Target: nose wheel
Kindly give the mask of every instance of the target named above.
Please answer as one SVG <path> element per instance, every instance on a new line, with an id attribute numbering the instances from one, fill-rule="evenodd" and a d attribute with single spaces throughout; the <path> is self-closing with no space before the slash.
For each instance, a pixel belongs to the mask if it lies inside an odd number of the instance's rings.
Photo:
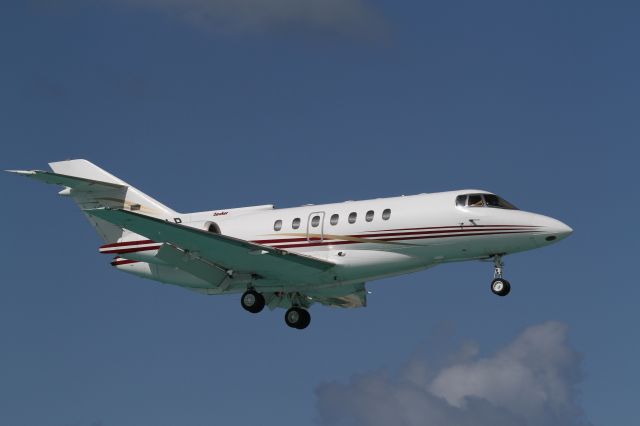
<path id="1" fill-rule="evenodd" d="M 501 255 L 496 255 L 493 257 L 494 265 L 494 278 L 491 284 L 491 291 L 495 294 L 502 297 L 506 296 L 510 291 L 511 287 L 509 281 L 503 278 L 502 274 L 504 266 Z"/>
<path id="2" fill-rule="evenodd" d="M 299 329 L 303 329 L 307 327 L 310 323 L 311 319 L 309 312 L 305 309 L 298 307 L 292 307 L 286 311 L 285 316 L 285 321 L 288 326 L 294 328 Z"/>
<path id="3" fill-rule="evenodd" d="M 510 291 L 510 283 L 506 280 L 502 278 L 497 278 L 492 281 L 491 286 L 491 291 L 495 294 L 499 296 L 506 296 Z"/>

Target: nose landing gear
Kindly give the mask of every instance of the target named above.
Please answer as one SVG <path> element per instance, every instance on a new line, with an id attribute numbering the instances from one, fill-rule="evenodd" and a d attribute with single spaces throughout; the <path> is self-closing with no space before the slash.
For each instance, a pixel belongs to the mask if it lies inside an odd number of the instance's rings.
<path id="1" fill-rule="evenodd" d="M 494 267 L 494 278 L 491 284 L 491 291 L 495 294 L 502 297 L 506 296 L 510 291 L 510 282 L 503 278 L 502 274 L 504 266 L 501 255 L 493 255 Z"/>

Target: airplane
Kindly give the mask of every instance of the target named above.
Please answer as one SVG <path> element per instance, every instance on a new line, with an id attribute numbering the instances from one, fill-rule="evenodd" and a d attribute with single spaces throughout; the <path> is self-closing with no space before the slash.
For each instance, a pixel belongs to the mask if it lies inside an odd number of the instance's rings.
<path id="1" fill-rule="evenodd" d="M 188 213 L 175 211 L 87 160 L 76 159 L 49 163 L 53 172 L 38 170 L 6 170 L 43 182 L 63 186 L 58 195 L 69 197 L 78 205 L 105 243 L 98 252 L 115 256 L 110 264 L 117 269 L 142 277 L 210 295 L 240 293 L 241 306 L 250 313 L 259 313 L 264 307 L 285 309 L 285 323 L 295 329 L 305 329 L 310 323 L 309 307 L 314 304 L 351 308 L 367 306 L 366 282 L 426 269 L 443 263 L 476 260 L 492 261 L 494 270 L 490 290 L 499 297 L 509 294 L 511 285 L 503 276 L 503 256 L 554 244 L 574 232 L 569 226 L 553 218 L 521 210 L 494 193 L 474 189 L 285 208 L 263 205 Z"/>

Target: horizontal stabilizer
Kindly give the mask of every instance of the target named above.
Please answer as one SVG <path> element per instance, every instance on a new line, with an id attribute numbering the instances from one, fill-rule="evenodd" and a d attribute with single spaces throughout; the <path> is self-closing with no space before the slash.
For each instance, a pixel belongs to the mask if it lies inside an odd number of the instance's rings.
<path id="1" fill-rule="evenodd" d="M 68 187 L 75 191 L 88 192 L 104 191 L 105 190 L 124 189 L 128 186 L 113 183 L 72 176 L 39 170 L 6 170 L 7 172 L 19 174 L 45 183 L 61 185 L 62 186 Z"/>
<path id="2" fill-rule="evenodd" d="M 128 209 L 138 211 L 147 215 L 164 218 L 177 216 L 176 212 L 117 177 L 87 160 L 81 159 L 76 159 L 48 163 L 53 172 L 38 170 L 6 170 L 13 173 L 46 183 L 59 185 L 64 187 L 58 194 L 70 197 L 82 210 L 99 208 Z M 97 218 L 89 218 L 91 224 L 107 243 L 114 243 L 124 238 L 135 239 L 135 236 L 126 236 L 122 228 Z"/>

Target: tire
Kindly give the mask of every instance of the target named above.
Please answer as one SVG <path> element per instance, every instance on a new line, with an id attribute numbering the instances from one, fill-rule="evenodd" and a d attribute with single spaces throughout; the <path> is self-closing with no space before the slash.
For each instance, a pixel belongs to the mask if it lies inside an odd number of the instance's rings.
<path id="1" fill-rule="evenodd" d="M 288 326 L 294 328 L 299 329 L 303 329 L 307 327 L 310 323 L 311 318 L 309 312 L 302 308 L 296 307 L 292 307 L 286 311 L 285 316 L 285 321 Z"/>
<path id="2" fill-rule="evenodd" d="M 265 305 L 265 300 L 263 295 L 259 293 L 254 290 L 247 290 L 241 297 L 241 304 L 243 308 L 249 312 L 254 313 L 258 313 L 262 311 Z"/>
<path id="3" fill-rule="evenodd" d="M 310 323 L 311 319 L 310 313 L 306 310 L 305 309 L 301 309 L 302 315 L 302 320 L 301 324 L 296 328 L 300 329 L 304 329 L 308 327 Z"/>
<path id="4" fill-rule="evenodd" d="M 502 297 L 507 296 L 510 292 L 510 283 L 506 280 L 501 278 L 497 278 L 492 281 L 491 286 L 491 291 L 495 294 Z"/>

